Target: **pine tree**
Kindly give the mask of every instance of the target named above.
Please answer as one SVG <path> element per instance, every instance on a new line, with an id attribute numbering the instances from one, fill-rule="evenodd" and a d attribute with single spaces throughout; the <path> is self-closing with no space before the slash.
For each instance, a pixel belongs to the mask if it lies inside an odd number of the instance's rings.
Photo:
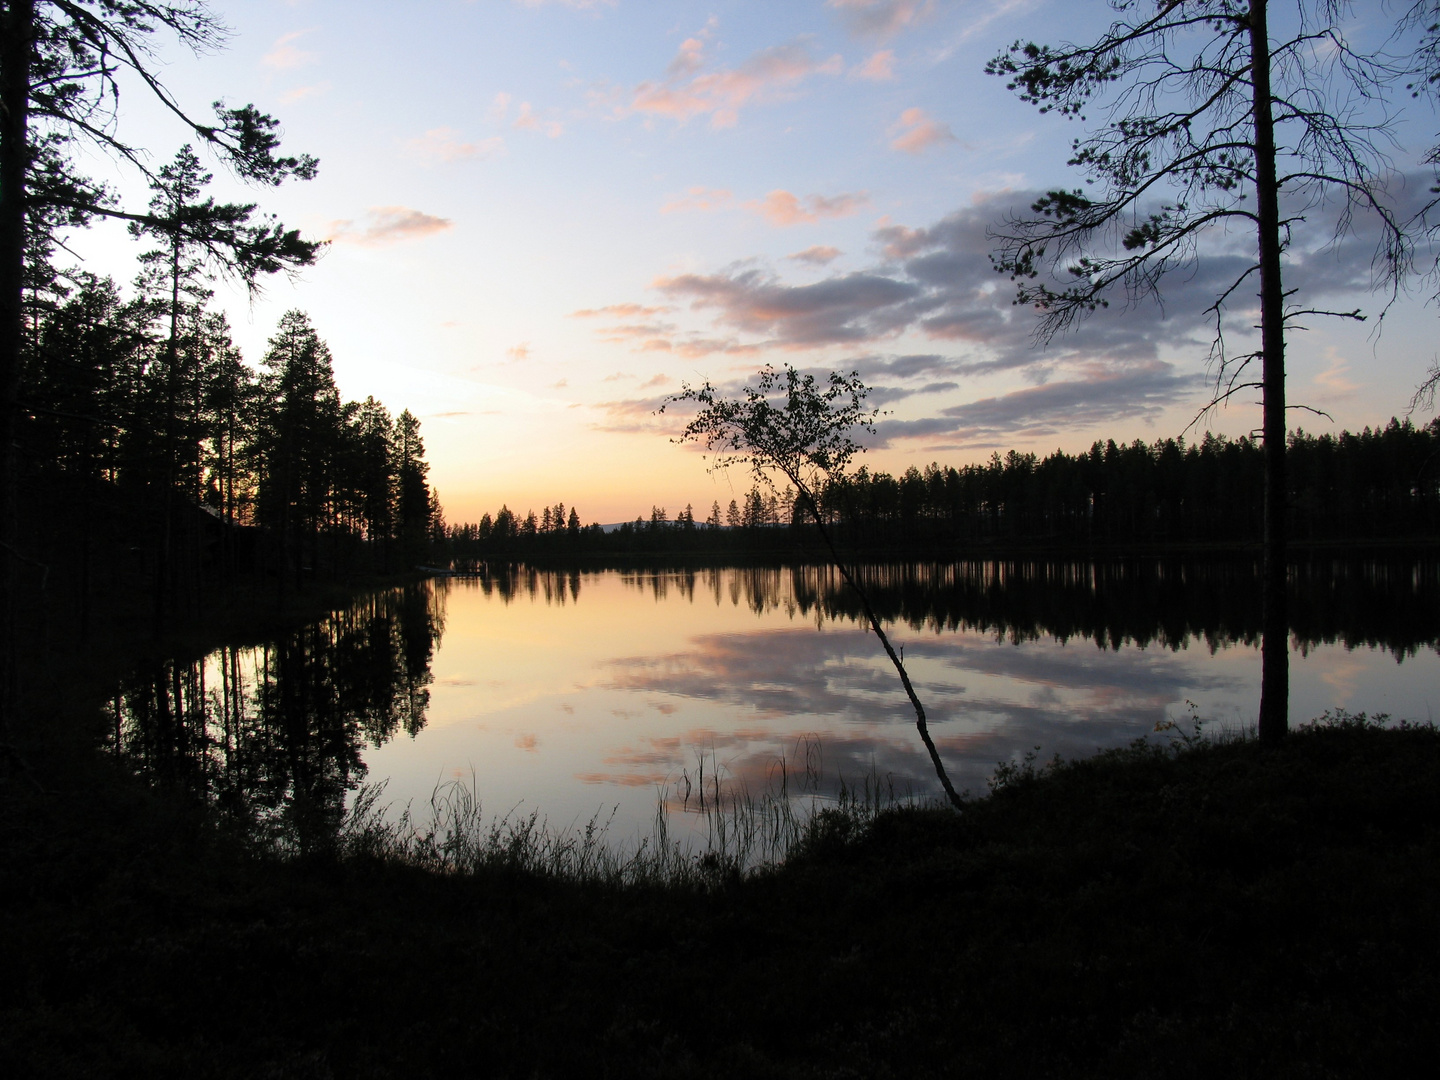
<path id="1" fill-rule="evenodd" d="M 404 545 L 406 563 L 412 563 L 424 557 L 429 531 L 430 496 L 426 478 L 429 470 L 421 437 L 419 420 L 406 409 L 396 419 L 392 436 L 392 443 L 397 485 L 396 490 L 395 522 Z"/>
<path id="2" fill-rule="evenodd" d="M 340 401 L 334 380 L 331 353 L 304 313 L 294 309 L 282 316 L 263 361 L 262 390 L 263 430 L 259 450 L 263 462 L 257 508 L 259 521 L 274 528 L 280 537 L 284 574 L 299 580 L 307 566 L 313 574 L 319 558 L 319 534 L 329 517 L 336 452 L 340 443 Z"/>
<path id="3" fill-rule="evenodd" d="M 1261 392 L 1266 467 L 1264 620 L 1259 734 L 1269 742 L 1283 737 L 1288 728 L 1288 670 L 1285 340 L 1293 321 L 1327 315 L 1358 320 L 1359 311 L 1327 311 L 1293 301 L 1281 278 L 1287 250 L 1312 209 L 1333 201 L 1342 233 L 1360 213 L 1380 236 L 1374 259 L 1381 278 L 1396 284 L 1407 270 L 1413 241 L 1386 194 L 1400 179 L 1391 162 L 1392 116 L 1365 116 L 1361 104 L 1386 101 L 1409 70 L 1389 49 L 1360 53 L 1350 42 L 1344 21 L 1352 5 L 1341 0 L 1295 0 L 1272 33 L 1267 0 L 1169 0 L 1160 4 L 1117 3 L 1121 18 L 1091 44 L 1051 46 L 1017 42 L 987 65 L 1028 103 L 1082 121 L 1094 110 L 1107 120 L 1075 143 L 1071 160 L 1094 190 L 1051 190 L 1032 205 L 1032 217 L 1009 220 L 1000 231 L 995 267 L 1019 283 L 1017 301 L 1041 312 L 1040 336 L 1045 339 L 1094 311 L 1118 288 L 1131 299 L 1156 297 L 1169 272 L 1193 273 L 1218 228 L 1252 240 L 1239 272 L 1223 285 L 1207 311 L 1214 319 L 1215 405 L 1248 388 Z M 1224 331 L 1229 304 L 1258 283 L 1260 348 L 1238 356 L 1227 355 Z M 1407 15 L 1400 27 L 1412 31 L 1421 23 Z M 1057 288 L 1041 277 L 1042 271 L 1063 279 Z M 1245 374 L 1254 361 L 1261 374 Z"/>

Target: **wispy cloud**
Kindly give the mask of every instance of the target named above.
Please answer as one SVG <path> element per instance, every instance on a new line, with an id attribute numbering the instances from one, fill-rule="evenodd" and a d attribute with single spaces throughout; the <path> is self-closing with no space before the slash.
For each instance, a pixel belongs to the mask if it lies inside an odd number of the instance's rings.
<path id="1" fill-rule="evenodd" d="M 345 243 L 363 246 L 381 246 L 421 238 L 453 228 L 453 221 L 402 206 L 378 206 L 370 208 L 361 219 L 343 219 L 331 221 L 324 238 L 337 243 Z"/>
<path id="2" fill-rule="evenodd" d="M 564 125 L 559 121 L 551 119 L 543 119 L 535 114 L 529 102 L 522 102 L 516 117 L 510 126 L 518 130 L 526 130 L 543 131 L 549 138 L 557 138 L 564 133 Z"/>
<path id="3" fill-rule="evenodd" d="M 880 421 L 876 432 L 882 440 L 915 436 L 940 437 L 965 445 L 1050 437 L 1120 420 L 1156 416 L 1169 406 L 1202 390 L 1204 379 L 1197 373 L 1184 374 L 1169 362 L 1155 360 L 1138 364 L 1112 365 L 1096 362 L 1083 365 L 1075 378 L 1051 382 L 940 410 L 940 416 L 918 421 Z"/>
<path id="4" fill-rule="evenodd" d="M 278 70 L 292 70 L 306 66 L 318 60 L 318 54 L 302 50 L 295 44 L 304 36 L 314 32 L 314 27 L 285 34 L 274 42 L 269 51 L 262 56 L 260 62 L 263 66 Z"/>
<path id="5" fill-rule="evenodd" d="M 736 68 L 707 70 L 706 44 L 703 35 L 683 41 L 662 80 L 645 82 L 636 87 L 623 111 L 654 117 L 663 117 L 683 123 L 695 117 L 709 115 L 712 128 L 724 128 L 736 125 L 743 107 L 785 96 L 813 75 L 841 73 L 844 61 L 837 55 L 822 61 L 813 58 L 806 43 L 799 41 L 769 48 L 754 54 Z"/>
<path id="6" fill-rule="evenodd" d="M 790 285 L 761 270 L 755 268 L 709 275 L 685 274 L 657 279 L 653 286 L 676 301 L 688 301 L 692 310 L 715 309 L 721 322 L 747 333 L 773 339 L 777 344 L 792 347 L 873 340 L 902 329 L 915 319 L 909 306 L 924 296 L 924 290 L 917 284 L 878 274 L 854 273 L 807 285 Z"/>
<path id="7" fill-rule="evenodd" d="M 580 318 L 626 318 L 647 317 L 662 313 L 669 309 L 661 307 L 648 306 L 632 303 L 624 303 L 589 309 L 581 309 L 571 313 L 571 317 Z"/>
<path id="8" fill-rule="evenodd" d="M 840 256 L 843 252 L 833 246 L 815 245 L 798 252 L 790 254 L 787 258 L 791 260 L 815 266 L 825 266 Z"/>
<path id="9" fill-rule="evenodd" d="M 823 219 L 849 216 L 869 203 L 868 192 L 843 193 L 834 196 L 810 195 L 803 201 L 789 191 L 778 189 L 769 193 L 764 200 L 748 202 L 746 208 L 760 214 L 773 225 L 784 227 L 813 222 Z"/>
<path id="10" fill-rule="evenodd" d="M 933 0 L 827 0 L 827 6 L 839 11 L 848 28 L 858 36 L 886 38 L 917 25 L 932 16 L 936 6 Z"/>
<path id="11" fill-rule="evenodd" d="M 936 145 L 957 141 L 948 126 L 927 115 L 920 107 L 905 109 L 890 129 L 890 133 L 895 136 L 890 144 L 892 149 L 912 154 L 919 154 Z"/>
<path id="12" fill-rule="evenodd" d="M 963 41 L 984 31 L 996 20 L 1010 14 L 1027 10 L 1036 6 L 1036 0 L 995 0 L 989 9 L 972 18 L 959 33 L 959 40 Z"/>
<path id="13" fill-rule="evenodd" d="M 1360 384 L 1347 377 L 1350 371 L 1349 365 L 1334 346 L 1327 346 L 1323 352 L 1327 362 L 1327 367 L 1313 377 L 1313 382 L 1320 392 L 1318 400 L 1327 403 L 1351 398 L 1360 388 Z"/>
<path id="14" fill-rule="evenodd" d="M 327 81 L 320 83 L 296 87 L 282 93 L 280 100 L 286 104 L 292 104 L 308 98 L 323 95 L 330 90 L 331 84 Z"/>
<path id="15" fill-rule="evenodd" d="M 730 190 L 700 186 L 691 186 L 684 195 L 672 198 L 661 207 L 661 214 L 667 214 L 690 211 L 711 212 L 728 207 L 732 202 L 733 194 Z"/>
<path id="16" fill-rule="evenodd" d="M 894 66 L 895 58 L 893 50 L 882 50 L 874 53 L 854 69 L 854 75 L 859 78 L 871 81 L 889 81 L 895 79 Z"/>
<path id="17" fill-rule="evenodd" d="M 463 140 L 457 131 L 448 127 L 439 127 L 425 132 L 423 136 L 409 141 L 407 147 L 422 157 L 431 160 L 450 162 L 477 158 L 482 159 L 503 155 L 506 151 L 503 137 L 495 136 L 473 142 Z"/>

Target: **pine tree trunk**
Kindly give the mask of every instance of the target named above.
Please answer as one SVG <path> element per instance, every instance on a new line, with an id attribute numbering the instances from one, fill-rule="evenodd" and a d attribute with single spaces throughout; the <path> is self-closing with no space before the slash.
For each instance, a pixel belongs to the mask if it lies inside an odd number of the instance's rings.
<path id="1" fill-rule="evenodd" d="M 1263 742 L 1282 740 L 1288 729 L 1288 624 L 1287 601 L 1286 451 L 1283 288 L 1281 278 L 1281 248 L 1273 116 L 1271 104 L 1270 61 L 1265 0 L 1251 0 L 1251 56 L 1254 121 L 1263 368 L 1263 435 L 1265 472 L 1263 561 L 1262 670 L 1259 735 Z"/>
<path id="2" fill-rule="evenodd" d="M 17 436 L 20 365 L 23 336 L 23 295 L 25 240 L 25 176 L 28 153 L 29 80 L 34 28 L 34 0 L 14 0 L 6 5 L 0 43 L 0 739 L 7 737 L 14 717 L 17 661 L 16 590 Z"/>

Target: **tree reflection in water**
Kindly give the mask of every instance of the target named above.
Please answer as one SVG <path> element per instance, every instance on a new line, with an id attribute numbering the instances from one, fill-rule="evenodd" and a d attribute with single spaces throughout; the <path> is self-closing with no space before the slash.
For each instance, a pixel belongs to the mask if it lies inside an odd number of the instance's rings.
<path id="1" fill-rule="evenodd" d="M 908 777 L 907 741 L 887 729 L 885 701 L 899 691 L 864 662 L 865 644 L 769 623 L 758 635 L 718 617 L 711 635 L 702 610 L 685 623 L 689 637 L 631 652 L 623 618 L 670 619 L 675 606 L 735 609 L 850 631 L 863 615 L 836 573 L 817 565 L 586 570 L 501 566 L 463 582 L 442 579 L 364 597 L 325 620 L 260 646 L 225 647 L 202 661 L 154 664 L 125 681 L 114 701 L 113 749 L 154 781 L 211 800 L 227 817 L 280 842 L 303 848 L 331 837 L 351 793 L 366 777 L 367 751 L 424 728 L 448 593 L 475 590 L 495 604 L 484 617 L 492 631 L 507 604 L 574 609 L 559 621 L 531 621 L 527 631 L 556 647 L 552 633 L 605 634 L 611 641 L 596 651 L 543 657 L 504 652 L 512 667 L 487 673 L 505 687 L 493 709 L 529 710 L 566 708 L 584 673 L 563 666 L 576 657 L 596 673 L 586 692 L 655 695 L 689 710 L 683 728 L 632 721 L 627 703 L 607 698 L 593 717 L 594 760 L 558 766 L 574 783 L 622 783 L 628 755 L 644 757 L 643 783 L 661 782 L 689 752 L 680 739 L 698 731 L 711 749 L 728 746 L 738 771 L 749 758 L 762 779 L 787 722 L 768 717 L 844 718 L 847 726 L 831 731 L 824 753 L 853 772 L 873 762 Z M 1101 561 L 995 560 L 860 567 L 875 612 L 888 624 L 909 626 L 913 654 L 929 663 L 941 719 L 989 718 L 950 729 L 946 751 L 989 769 L 1015 745 L 1057 741 L 1070 752 L 1129 738 L 1151 712 L 1162 716 L 1201 676 L 1140 658 L 1135 649 L 1182 650 L 1199 641 L 1211 651 L 1259 643 L 1259 562 L 1149 559 Z M 1292 639 L 1301 652 L 1324 645 L 1383 649 L 1398 660 L 1440 645 L 1440 562 L 1316 558 L 1290 568 Z M 1120 665 L 1093 665 L 1094 651 L 973 653 L 964 645 L 978 634 L 1002 642 L 1091 642 Z M 666 609 L 609 607 L 618 586 L 670 603 Z M 552 792 L 528 789 L 508 793 L 551 806 Z M 477 680 L 494 649 L 486 648 L 464 672 Z M 490 767 L 518 774 L 490 745 Z M 535 698 L 523 680 L 549 680 Z M 1060 707 L 1054 695 L 1068 692 L 1079 702 Z M 576 727 L 563 736 L 574 756 Z M 745 730 L 723 726 L 743 716 Z"/>
<path id="2" fill-rule="evenodd" d="M 265 837 L 304 849 L 332 835 L 344 812 L 346 795 L 365 779 L 362 745 L 379 746 L 402 730 L 412 737 L 424 728 L 432 678 L 430 664 L 444 626 L 443 593 L 422 584 L 365 596 L 324 620 L 259 646 L 226 646 L 200 661 L 154 663 L 123 682 L 113 703 L 112 747 L 154 782 L 212 800 L 225 815 Z"/>
<path id="3" fill-rule="evenodd" d="M 1050 638 L 1058 641 L 1091 640 L 1101 648 L 1164 646 L 1177 651 L 1201 640 L 1212 650 L 1234 644 L 1258 645 L 1260 637 L 1260 561 L 1141 559 L 1104 561 L 983 560 L 949 563 L 863 564 L 856 568 L 882 622 L 907 624 L 913 630 L 984 632 L 1014 643 Z M 1291 564 L 1291 636 L 1302 651 L 1321 644 L 1383 648 L 1398 658 L 1440 643 L 1440 561 L 1318 558 Z M 697 592 L 762 614 L 776 609 L 822 621 L 859 623 L 863 616 L 858 602 L 831 567 L 821 566 L 630 570 L 620 575 L 633 588 L 651 592 L 659 601 L 675 590 L 693 600 Z M 525 568 L 516 575 L 528 580 L 547 576 Z M 549 586 L 530 585 L 529 595 L 549 594 Z"/>

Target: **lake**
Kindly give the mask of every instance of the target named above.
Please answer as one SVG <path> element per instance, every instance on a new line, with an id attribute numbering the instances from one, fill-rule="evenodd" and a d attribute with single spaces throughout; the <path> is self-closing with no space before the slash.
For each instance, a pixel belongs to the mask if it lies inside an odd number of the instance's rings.
<path id="1" fill-rule="evenodd" d="M 160 783 L 184 786 L 264 828 L 333 827 L 359 784 L 385 784 L 384 801 L 424 809 L 439 784 L 472 783 L 490 815 L 541 813 L 554 829 L 581 825 L 598 815 L 618 844 L 650 832 L 661 803 L 681 830 L 718 773 L 725 790 L 787 790 L 793 797 L 831 798 L 842 782 L 928 797 L 939 791 L 898 678 L 850 592 L 830 569 L 813 566 L 561 571 L 511 566 L 475 578 L 442 578 L 361 597 L 329 618 L 262 645 L 220 649 L 199 663 L 155 663 L 126 681 L 113 700 L 112 749 Z M 1032 751 L 1076 757 L 1142 737 L 1171 738 L 1156 726 L 1237 731 L 1252 726 L 1259 695 L 1259 578 L 1253 561 L 984 561 L 868 566 L 860 574 L 929 714 L 931 731 L 957 788 L 983 792 L 996 765 Z M 1440 564 L 1433 561 L 1313 559 L 1292 566 L 1292 724 L 1341 708 L 1426 722 L 1440 706 Z"/>

